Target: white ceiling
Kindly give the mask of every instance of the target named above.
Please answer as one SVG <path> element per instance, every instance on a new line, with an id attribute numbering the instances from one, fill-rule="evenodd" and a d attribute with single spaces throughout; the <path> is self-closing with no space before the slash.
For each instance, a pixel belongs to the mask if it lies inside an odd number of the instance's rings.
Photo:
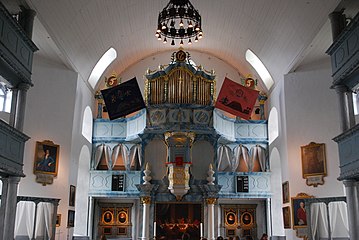
<path id="1" fill-rule="evenodd" d="M 325 51 L 331 43 L 331 35 L 328 14 L 332 12 L 340 2 L 339 0 L 191 0 L 192 5 L 197 8 L 202 16 L 202 25 L 204 37 L 200 42 L 184 49 L 209 53 L 227 62 L 237 69 L 242 74 L 253 73 L 253 70 L 245 60 L 244 54 L 248 48 L 255 52 L 267 67 L 275 81 L 282 79 L 283 75 L 294 69 L 309 55 L 309 62 L 325 56 Z M 58 61 L 71 67 L 81 75 L 84 80 L 88 79 L 92 69 L 98 60 L 111 46 L 117 50 L 117 58 L 111 66 L 111 70 L 120 73 L 133 64 L 146 57 L 164 51 L 178 49 L 168 43 L 165 45 L 154 37 L 158 14 L 170 0 L 17 0 L 28 5 L 37 12 L 34 27 L 33 41 L 37 44 L 40 49 L 38 53 L 54 61 Z M 8 5 L 15 0 L 7 0 Z"/>

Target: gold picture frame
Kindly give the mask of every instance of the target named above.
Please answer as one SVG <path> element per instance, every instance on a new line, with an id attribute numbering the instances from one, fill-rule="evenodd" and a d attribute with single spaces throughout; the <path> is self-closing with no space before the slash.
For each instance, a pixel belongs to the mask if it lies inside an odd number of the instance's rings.
<path id="1" fill-rule="evenodd" d="M 236 226 L 237 224 L 237 219 L 236 212 L 233 210 L 226 210 L 225 213 L 225 222 L 227 226 Z"/>
<path id="2" fill-rule="evenodd" d="M 59 153 L 60 146 L 48 140 L 46 140 L 41 142 L 37 141 L 36 144 L 35 150 L 34 167 L 34 174 L 44 174 L 51 175 L 55 177 L 58 173 Z"/>
<path id="3" fill-rule="evenodd" d="M 289 183 L 288 181 L 284 181 L 286 182 L 282 183 L 282 198 L 283 204 L 291 202 L 290 201 L 289 187 Z"/>
<path id="4" fill-rule="evenodd" d="M 304 193 L 298 193 L 296 197 L 292 197 L 291 199 L 292 211 L 292 217 L 293 229 L 302 228 L 308 227 L 307 226 L 307 216 L 306 212 L 304 199 L 310 198 L 314 197 Z"/>
<path id="5" fill-rule="evenodd" d="M 57 214 L 56 219 L 56 227 L 60 227 L 61 225 L 61 214 Z"/>
<path id="6" fill-rule="evenodd" d="M 290 229 L 291 227 L 291 216 L 290 207 L 288 206 L 282 208 L 283 220 L 285 230 L 286 229 Z"/>
<path id="7" fill-rule="evenodd" d="M 128 209 L 120 209 L 117 214 L 117 218 L 116 219 L 119 225 L 124 225 L 128 224 L 129 219 L 128 214 Z"/>
<path id="8" fill-rule="evenodd" d="M 252 227 L 254 223 L 254 218 L 252 212 L 246 211 L 245 211 L 241 213 L 240 220 L 240 224 L 241 228 L 246 229 L 248 229 Z"/>
<path id="9" fill-rule="evenodd" d="M 114 218 L 113 209 L 107 209 L 103 211 L 101 218 L 101 223 L 104 225 L 113 225 L 114 223 Z"/>
<path id="10" fill-rule="evenodd" d="M 315 187 L 318 185 L 324 185 L 324 176 L 327 176 L 326 161 L 325 143 L 318 143 L 312 142 L 307 145 L 301 147 L 302 170 L 302 177 L 307 180 L 307 185 L 309 186 L 313 185 Z"/>

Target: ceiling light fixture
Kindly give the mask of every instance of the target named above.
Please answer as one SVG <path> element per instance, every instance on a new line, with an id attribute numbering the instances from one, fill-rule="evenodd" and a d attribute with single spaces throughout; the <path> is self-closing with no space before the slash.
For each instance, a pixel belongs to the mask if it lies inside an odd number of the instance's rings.
<path id="1" fill-rule="evenodd" d="M 157 39 L 161 40 L 160 34 L 166 38 L 172 39 L 171 45 L 175 45 L 174 39 L 179 39 L 183 44 L 183 39 L 189 39 L 188 42 L 190 45 L 192 42 L 191 38 L 195 38 L 195 42 L 196 42 L 203 37 L 203 33 L 201 25 L 201 17 L 198 11 L 192 5 L 189 0 L 170 0 L 170 1 L 163 10 L 159 13 L 156 34 Z"/>

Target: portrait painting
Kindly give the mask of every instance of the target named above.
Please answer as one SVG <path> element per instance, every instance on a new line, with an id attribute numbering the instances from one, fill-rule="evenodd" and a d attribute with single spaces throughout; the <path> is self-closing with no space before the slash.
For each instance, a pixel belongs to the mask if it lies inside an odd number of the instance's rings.
<path id="1" fill-rule="evenodd" d="M 75 201 L 76 187 L 72 185 L 70 185 L 69 201 L 69 206 L 75 206 Z"/>
<path id="2" fill-rule="evenodd" d="M 236 223 L 236 215 L 234 211 L 228 211 L 225 216 L 225 220 L 227 225 L 235 225 Z"/>
<path id="3" fill-rule="evenodd" d="M 292 211 L 293 228 L 300 228 L 307 227 L 307 212 L 305 208 L 305 200 L 306 198 L 310 198 L 312 197 L 304 193 L 301 193 L 296 196 L 297 197 L 292 197 Z"/>
<path id="4" fill-rule="evenodd" d="M 75 211 L 73 210 L 68 210 L 68 218 L 67 227 L 74 227 L 75 217 Z"/>
<path id="5" fill-rule="evenodd" d="M 290 208 L 288 205 L 287 207 L 283 207 L 282 209 L 283 217 L 284 228 L 286 229 L 290 229 L 291 227 L 291 217 Z"/>
<path id="6" fill-rule="evenodd" d="M 282 195 L 283 203 L 288 203 L 290 201 L 289 186 L 289 182 L 287 181 L 283 183 L 282 186 Z"/>
<path id="7" fill-rule="evenodd" d="M 55 176 L 57 176 L 58 171 L 59 153 L 59 145 L 55 144 L 51 141 L 45 140 L 47 141 L 40 142 L 36 142 L 35 152 L 34 167 L 34 174 L 40 173 L 43 174 L 47 174 Z"/>
<path id="8" fill-rule="evenodd" d="M 126 224 L 128 219 L 127 213 L 128 212 L 124 210 L 120 210 L 118 213 L 118 215 L 117 219 L 119 224 Z"/>
<path id="9" fill-rule="evenodd" d="M 56 227 L 59 227 L 61 224 L 61 214 L 57 214 L 56 219 Z"/>
<path id="10" fill-rule="evenodd" d="M 303 178 L 310 176 L 315 176 L 320 175 L 327 176 L 326 165 L 325 144 L 321 143 L 322 144 L 312 142 L 311 143 L 305 146 L 301 146 L 302 169 L 302 171 Z"/>
<path id="11" fill-rule="evenodd" d="M 240 217 L 241 222 L 241 226 L 248 226 L 252 225 L 253 221 L 253 217 L 251 213 L 249 212 L 243 212 L 241 215 L 241 219 Z"/>
<path id="12" fill-rule="evenodd" d="M 113 212 L 111 210 L 107 210 L 103 212 L 102 217 L 102 222 L 103 224 L 107 224 L 108 225 L 113 223 L 114 221 L 113 216 Z"/>

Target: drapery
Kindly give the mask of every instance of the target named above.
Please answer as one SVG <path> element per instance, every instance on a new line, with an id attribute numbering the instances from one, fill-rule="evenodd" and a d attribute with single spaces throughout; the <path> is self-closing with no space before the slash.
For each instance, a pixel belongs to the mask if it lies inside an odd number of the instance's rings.
<path id="1" fill-rule="evenodd" d="M 15 222 L 14 235 L 15 239 L 18 236 L 27 236 L 30 240 L 33 236 L 34 222 L 35 212 L 35 208 L 36 206 L 34 202 L 25 201 L 21 201 L 17 203 L 16 215 Z"/>
<path id="2" fill-rule="evenodd" d="M 123 159 L 126 170 L 129 170 L 130 163 L 129 161 L 128 152 L 128 148 L 123 144 L 117 144 L 113 149 L 112 156 L 112 160 L 113 164 L 112 167 L 114 167 L 116 163 L 118 157 L 121 152 L 122 159 Z"/>
<path id="3" fill-rule="evenodd" d="M 104 153 L 105 158 L 108 169 L 111 170 L 112 168 L 112 164 L 110 162 L 110 147 L 104 144 L 101 144 L 97 146 L 95 152 L 94 163 L 93 167 L 95 170 L 98 166 L 102 157 L 103 153 Z"/>
<path id="4" fill-rule="evenodd" d="M 233 154 L 231 150 L 228 146 L 222 145 L 218 147 L 218 160 L 219 158 L 218 167 L 218 171 L 230 172 L 232 167 L 230 166 L 232 165 L 231 163 L 233 158 Z"/>
<path id="5" fill-rule="evenodd" d="M 141 145 L 137 144 L 130 149 L 130 169 L 135 169 L 136 171 L 136 165 L 140 167 L 141 167 L 141 160 L 140 162 L 141 156 Z M 137 159 L 136 157 L 137 154 Z"/>
<path id="6" fill-rule="evenodd" d="M 232 166 L 232 171 L 234 172 L 239 170 L 239 168 L 241 157 L 242 156 L 244 163 L 247 168 L 249 168 L 249 160 L 248 149 L 241 144 L 236 147 L 235 146 L 234 153 L 234 160 Z"/>
<path id="7" fill-rule="evenodd" d="M 311 224 L 312 236 L 314 240 L 324 240 L 329 238 L 328 233 L 328 215 L 327 208 L 325 203 L 320 202 L 318 203 L 313 203 L 310 205 L 311 215 Z"/>
<path id="8" fill-rule="evenodd" d="M 35 238 L 39 237 L 44 239 L 48 239 L 50 240 L 52 236 L 52 221 L 54 209 L 54 207 L 52 203 L 51 203 L 42 202 L 38 204 L 37 209 L 36 227 L 35 232 Z"/>
<path id="9" fill-rule="evenodd" d="M 349 239 L 349 226 L 348 222 L 347 205 L 346 203 L 342 201 L 337 201 L 339 202 L 330 202 L 328 205 L 329 210 L 330 214 L 330 220 L 331 236 L 333 240 L 338 239 Z"/>
<path id="10" fill-rule="evenodd" d="M 255 145 L 251 150 L 251 158 L 249 167 L 248 167 L 250 172 L 254 171 L 253 170 L 255 160 L 258 159 L 262 173 L 266 171 L 266 162 L 265 149 L 264 149 L 259 145 Z"/>

